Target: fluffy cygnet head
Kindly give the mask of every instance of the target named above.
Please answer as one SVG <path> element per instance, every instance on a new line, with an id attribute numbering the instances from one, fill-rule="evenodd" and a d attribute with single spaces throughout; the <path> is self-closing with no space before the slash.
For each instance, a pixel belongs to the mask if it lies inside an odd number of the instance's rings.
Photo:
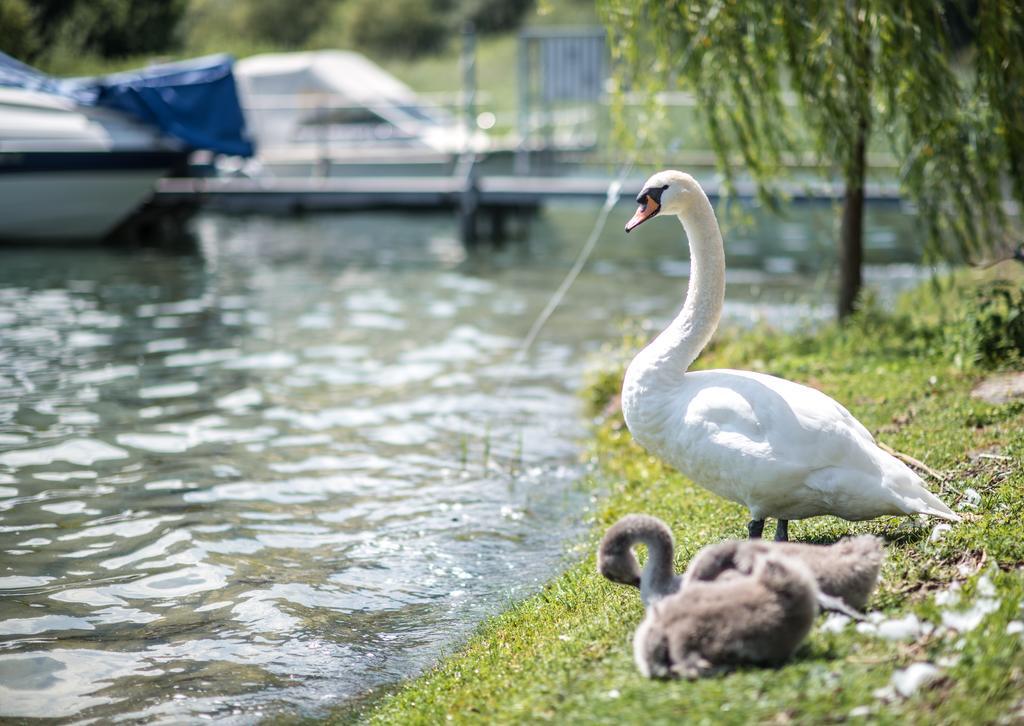
<path id="1" fill-rule="evenodd" d="M 605 534 L 598 548 L 597 565 L 599 573 L 611 581 L 640 588 L 642 602 L 646 606 L 657 599 L 676 592 L 682 579 L 673 572 L 674 541 L 670 530 L 661 520 L 648 515 L 630 514 L 617 521 Z M 634 545 L 642 543 L 647 546 L 648 552 L 646 564 L 642 571 L 633 550 Z"/>
<path id="2" fill-rule="evenodd" d="M 678 593 L 653 603 L 634 636 L 634 657 L 640 671 L 647 677 L 662 678 L 680 677 L 695 678 L 740 664 L 776 665 L 788 659 L 807 635 L 817 614 L 817 587 L 809 568 L 797 559 L 776 553 L 754 555 L 750 574 L 738 572 L 722 580 L 690 582 Z"/>

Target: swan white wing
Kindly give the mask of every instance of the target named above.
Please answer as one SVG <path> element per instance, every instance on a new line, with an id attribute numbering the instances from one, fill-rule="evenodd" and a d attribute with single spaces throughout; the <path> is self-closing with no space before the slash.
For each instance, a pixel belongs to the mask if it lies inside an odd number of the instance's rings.
<path id="1" fill-rule="evenodd" d="M 747 371 L 723 370 L 708 373 L 723 373 L 748 379 L 757 383 L 786 400 L 786 404 L 803 426 L 816 430 L 823 426 L 845 432 L 875 444 L 874 436 L 840 403 L 818 390 L 808 386 L 774 376 Z"/>
<path id="2" fill-rule="evenodd" d="M 869 431 L 841 405 L 816 389 L 772 376 L 744 371 L 717 370 L 686 373 L 683 383 L 657 409 L 671 420 L 650 414 L 641 418 L 654 424 L 649 431 L 633 431 L 638 440 L 708 489 L 748 506 L 755 515 L 797 518 L 831 512 L 852 520 L 921 510 L 941 515 L 949 511 L 924 488 L 918 477 L 901 463 L 879 449 Z"/>
<path id="3" fill-rule="evenodd" d="M 879 472 L 875 457 L 864 455 L 878 447 L 869 431 L 836 401 L 816 389 L 772 376 L 744 371 L 714 370 L 692 372 L 680 390 L 684 415 L 684 429 L 701 429 L 719 444 L 738 447 L 773 467 L 780 467 L 788 472 L 808 472 L 840 464 Z"/>
<path id="4" fill-rule="evenodd" d="M 847 513 L 848 518 L 871 518 L 878 515 L 880 506 L 889 505 L 906 514 L 925 513 L 953 521 L 961 520 L 942 501 L 927 489 L 922 479 L 903 462 L 881 449 L 872 435 L 846 408 L 825 394 L 810 387 L 770 376 L 761 376 L 761 381 L 772 386 L 790 402 L 798 418 L 805 423 L 815 423 L 828 433 L 824 441 L 819 433 L 814 434 L 814 441 L 839 447 L 826 452 L 842 455 L 831 466 L 812 472 L 804 483 L 827 494 L 834 503 L 834 511 Z"/>

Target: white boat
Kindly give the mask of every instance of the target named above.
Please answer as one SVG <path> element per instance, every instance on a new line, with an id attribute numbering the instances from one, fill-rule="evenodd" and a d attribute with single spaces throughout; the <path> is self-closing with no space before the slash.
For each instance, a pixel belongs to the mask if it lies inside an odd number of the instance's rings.
<path id="1" fill-rule="evenodd" d="M 334 50 L 263 54 L 237 61 L 234 72 L 248 129 L 257 145 L 258 173 L 270 176 L 303 177 L 320 175 L 410 173 L 444 173 L 451 170 L 457 155 L 469 150 L 482 151 L 487 147 L 486 135 L 457 121 L 449 112 L 423 101 L 413 90 L 358 53 Z"/>
<path id="2" fill-rule="evenodd" d="M 163 135 L 159 128 L 135 121 L 125 113 L 99 107 L 83 107 L 63 96 L 30 90 L 0 87 L 0 239 L 13 240 L 57 239 L 62 240 L 103 238 L 140 206 L 152 194 L 154 182 L 174 166 L 184 163 L 188 152 L 181 143 Z"/>
<path id="3" fill-rule="evenodd" d="M 95 78 L 57 79 L 46 75 L 0 52 L 0 240 L 74 239 L 98 239 L 106 236 L 141 206 L 154 190 L 154 181 L 176 166 L 185 169 L 189 152 L 202 148 L 223 154 L 252 155 L 252 145 L 246 134 L 232 74 L 233 59 L 226 56 L 211 56 Z"/>

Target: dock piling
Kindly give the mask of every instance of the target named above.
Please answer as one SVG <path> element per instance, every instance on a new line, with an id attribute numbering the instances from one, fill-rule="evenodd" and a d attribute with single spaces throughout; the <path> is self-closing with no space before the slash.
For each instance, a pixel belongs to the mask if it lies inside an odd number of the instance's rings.
<path id="1" fill-rule="evenodd" d="M 456 175 L 461 181 L 461 187 L 459 201 L 459 217 L 460 239 L 466 247 L 474 247 L 477 242 L 477 218 L 479 210 L 479 179 L 476 164 L 476 154 L 467 151 L 460 159 L 456 171 Z"/>

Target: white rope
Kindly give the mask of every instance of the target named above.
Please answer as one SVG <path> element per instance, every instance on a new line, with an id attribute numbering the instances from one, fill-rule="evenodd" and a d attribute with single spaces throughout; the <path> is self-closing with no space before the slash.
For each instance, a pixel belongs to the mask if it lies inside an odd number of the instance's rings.
<path id="1" fill-rule="evenodd" d="M 573 265 L 545 307 L 538 316 L 520 345 L 513 359 L 515 365 L 521 363 L 543 327 L 560 304 L 587 262 L 606 223 L 609 213 L 619 199 L 622 185 L 634 164 L 632 159 L 622 166 L 617 178 L 610 183 L 605 202 L 598 216 L 590 236 L 579 252 Z M 698 42 L 705 37 L 708 25 L 716 18 L 723 4 L 720 0 L 705 16 L 701 21 L 701 25 L 684 52 L 682 64 L 687 63 Z"/>
<path id="2" fill-rule="evenodd" d="M 606 198 L 589 237 L 581 248 L 572 266 L 544 308 L 535 320 L 519 347 L 513 359 L 514 364 L 521 363 L 543 327 L 561 303 L 568 291 L 579 275 L 594 249 L 612 209 L 619 200 L 622 186 L 633 165 L 631 160 L 622 167 L 618 176 L 609 185 Z"/>

